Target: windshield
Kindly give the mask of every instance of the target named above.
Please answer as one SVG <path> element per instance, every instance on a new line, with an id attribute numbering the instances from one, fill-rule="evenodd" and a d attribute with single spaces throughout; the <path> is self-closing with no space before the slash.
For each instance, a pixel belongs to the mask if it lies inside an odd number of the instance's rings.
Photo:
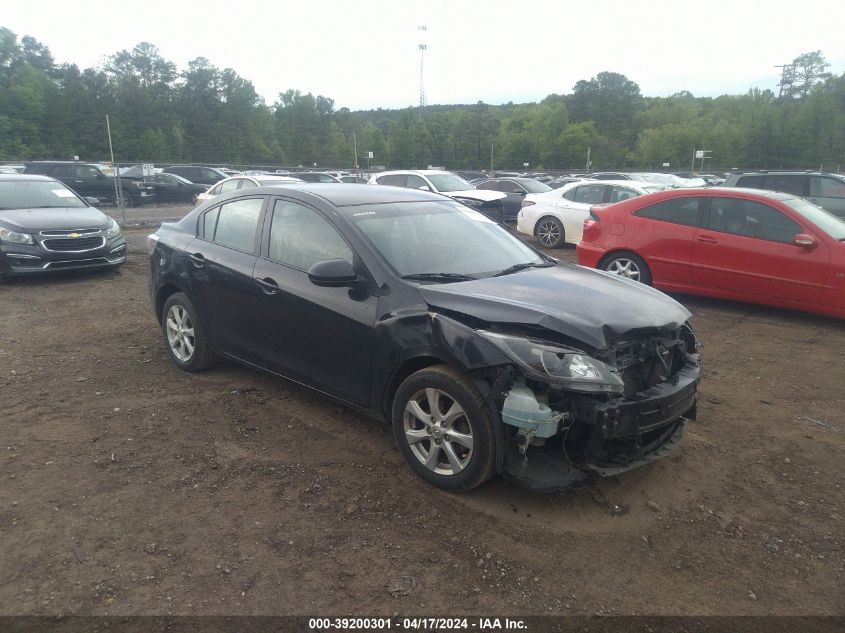
<path id="1" fill-rule="evenodd" d="M 426 174 L 427 177 L 438 192 L 442 192 L 463 191 L 475 189 L 474 186 L 462 178 L 452 173 L 444 174 Z"/>
<path id="2" fill-rule="evenodd" d="M 528 193 L 543 193 L 551 190 L 551 188 L 545 184 L 537 181 L 528 179 L 529 180 L 522 180 L 518 181 L 521 186 L 525 188 Z"/>
<path id="3" fill-rule="evenodd" d="M 0 210 L 35 208 L 69 208 L 84 207 L 89 206 L 62 183 L 55 181 L 34 181 L 23 180 L 19 181 L 0 181 Z"/>
<path id="4" fill-rule="evenodd" d="M 791 198 L 780 200 L 800 214 L 803 218 L 807 220 L 831 237 L 837 240 L 845 240 L 845 220 L 842 219 L 815 205 L 801 198 Z"/>
<path id="5" fill-rule="evenodd" d="M 350 218 L 364 236 L 400 276 L 434 273 L 487 277 L 517 264 L 529 263 L 540 265 L 548 262 L 528 246 L 482 214 L 451 201 L 396 203 L 353 208 Z"/>

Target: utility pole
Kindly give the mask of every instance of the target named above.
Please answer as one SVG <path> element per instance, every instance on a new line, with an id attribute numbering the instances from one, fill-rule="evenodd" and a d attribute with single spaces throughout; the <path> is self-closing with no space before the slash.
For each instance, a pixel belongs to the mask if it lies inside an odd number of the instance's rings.
<path id="1" fill-rule="evenodd" d="M 423 40 L 418 45 L 420 52 L 420 82 L 419 105 L 422 109 L 426 104 L 426 100 L 424 84 L 424 54 L 427 49 L 427 45 L 424 40 L 427 34 L 427 27 L 424 25 L 420 25 L 417 30 L 422 33 L 420 37 Z"/>
<path id="2" fill-rule="evenodd" d="M 492 175 L 494 168 L 494 145 L 491 141 L 491 154 L 490 171 Z"/>
<path id="3" fill-rule="evenodd" d="M 359 167 L 358 163 L 357 144 L 357 136 L 355 131 L 353 131 L 354 156 L 354 168 L 357 170 Z"/>
<path id="4" fill-rule="evenodd" d="M 122 193 L 122 185 L 118 168 L 115 162 L 110 128 L 109 115 L 106 115 L 107 132 L 109 143 L 111 163 L 112 163 L 114 185 L 115 189 L 115 201 L 121 211 L 124 227 L 126 224 L 126 213 Z"/>
<path id="5" fill-rule="evenodd" d="M 585 170 L 587 175 L 589 175 L 591 168 L 591 147 L 588 147 L 587 153 L 586 168 Z"/>

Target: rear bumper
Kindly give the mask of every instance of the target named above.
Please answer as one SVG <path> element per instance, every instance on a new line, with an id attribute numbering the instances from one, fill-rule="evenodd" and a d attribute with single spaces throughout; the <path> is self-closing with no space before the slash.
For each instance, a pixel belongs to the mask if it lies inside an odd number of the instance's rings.
<path id="1" fill-rule="evenodd" d="M 592 268 L 597 268 L 600 261 L 606 251 L 602 249 L 582 241 L 577 244 L 576 251 L 579 265 Z"/>

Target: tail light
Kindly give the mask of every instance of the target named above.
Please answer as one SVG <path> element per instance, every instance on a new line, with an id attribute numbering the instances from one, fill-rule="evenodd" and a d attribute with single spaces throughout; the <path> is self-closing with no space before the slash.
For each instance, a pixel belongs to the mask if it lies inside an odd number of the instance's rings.
<path id="1" fill-rule="evenodd" d="M 589 214 L 589 216 L 584 220 L 583 229 L 585 232 L 590 229 L 597 225 L 600 221 L 599 217 L 591 207 Z"/>

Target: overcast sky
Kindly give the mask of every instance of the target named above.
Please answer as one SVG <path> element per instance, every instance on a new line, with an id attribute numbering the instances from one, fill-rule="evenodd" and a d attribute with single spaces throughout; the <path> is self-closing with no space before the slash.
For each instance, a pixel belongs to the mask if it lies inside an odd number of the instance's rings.
<path id="1" fill-rule="evenodd" d="M 146 40 L 158 46 L 163 56 L 184 69 L 189 60 L 202 55 L 221 68 L 230 67 L 252 82 L 270 104 L 280 92 L 292 88 L 333 98 L 338 108 L 362 109 L 403 107 L 419 103 L 420 58 L 418 44 L 425 40 L 425 86 L 428 104 L 525 102 L 539 100 L 551 93 L 569 93 L 576 82 L 606 70 L 622 73 L 638 83 L 645 96 L 663 96 L 687 89 L 697 96 L 744 93 L 751 87 L 776 89 L 780 65 L 802 53 L 820 49 L 837 75 L 845 70 L 845 2 L 838 0 L 691 2 L 677 1 L 628 2 L 611 0 L 568 1 L 374 0 L 223 1 L 194 2 L 147 0 L 110 2 L 102 0 L 44 0 L 34 3 L 3 0 L 0 23 L 20 36 L 31 35 L 49 47 L 57 61 L 86 67 L 100 65 L 108 55 Z"/>

